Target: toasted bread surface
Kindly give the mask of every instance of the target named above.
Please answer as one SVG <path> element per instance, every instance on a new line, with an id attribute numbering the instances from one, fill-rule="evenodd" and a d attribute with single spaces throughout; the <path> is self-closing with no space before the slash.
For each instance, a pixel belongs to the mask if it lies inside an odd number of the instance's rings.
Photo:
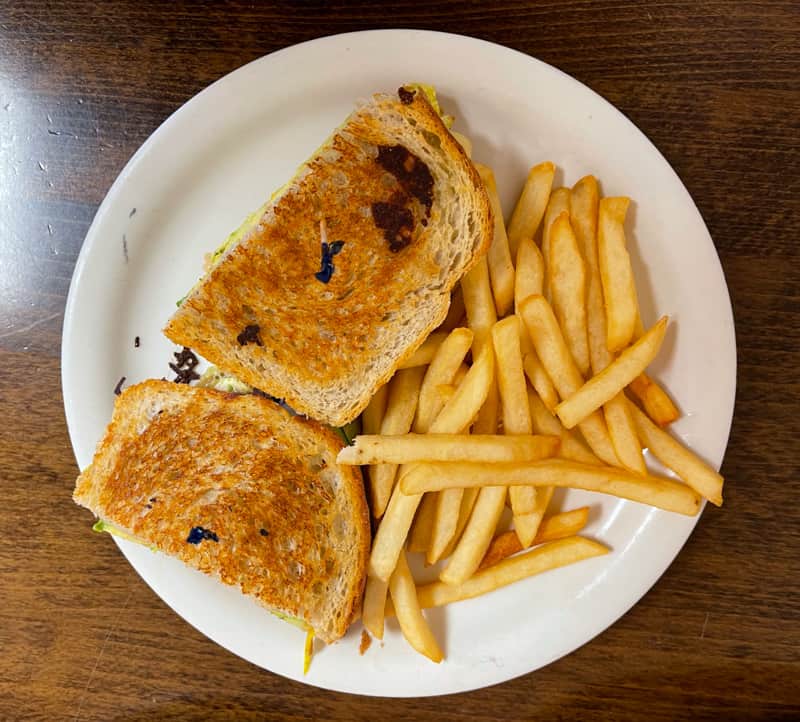
<path id="1" fill-rule="evenodd" d="M 165 328 L 165 335 L 253 386 L 285 400 L 299 412 L 333 425 L 343 425 L 359 415 L 374 393 L 445 317 L 452 287 L 488 247 L 492 228 L 491 212 L 482 183 L 473 166 L 421 92 L 404 90 L 398 95 L 377 95 L 359 107 L 303 167 L 292 182 L 268 205 L 258 224 L 236 242 L 183 302 Z M 322 243 L 329 243 L 326 260 Z"/>
<path id="2" fill-rule="evenodd" d="M 342 443 L 334 432 L 313 421 L 293 416 L 268 399 L 252 395 L 241 396 L 151 379 L 126 389 L 117 400 L 113 417 L 91 465 L 77 479 L 74 500 L 146 544 L 244 591 L 272 610 L 305 620 L 327 643 L 342 636 L 358 611 L 364 584 L 370 539 L 368 514 L 360 474 L 335 462 Z"/>

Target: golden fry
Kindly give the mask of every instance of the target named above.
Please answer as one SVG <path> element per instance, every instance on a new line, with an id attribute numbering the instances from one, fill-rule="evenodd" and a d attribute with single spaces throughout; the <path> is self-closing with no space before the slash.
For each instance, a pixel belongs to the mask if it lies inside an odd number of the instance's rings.
<path id="1" fill-rule="evenodd" d="M 374 638 L 382 640 L 384 632 L 384 618 L 388 588 L 388 583 L 374 577 L 367 577 L 362 608 L 362 621 L 364 626 Z"/>
<path id="2" fill-rule="evenodd" d="M 477 498 L 462 533 L 450 553 L 449 563 L 439 577 L 446 581 L 462 581 L 473 574 L 490 543 L 505 506 L 507 492 L 505 487 L 487 487 L 479 490 Z M 498 395 L 494 384 L 494 399 L 490 393 L 473 428 L 477 434 L 495 434 L 497 430 Z"/>
<path id="3" fill-rule="evenodd" d="M 668 317 L 663 317 L 637 341 L 625 350 L 608 366 L 566 397 L 562 395 L 563 401 L 556 407 L 556 412 L 564 425 L 568 428 L 572 428 L 618 394 L 650 364 L 659 351 L 667 329 Z"/>
<path id="4" fill-rule="evenodd" d="M 523 238 L 533 239 L 542 219 L 549 199 L 555 172 L 555 167 L 552 162 L 546 161 L 531 168 L 511 217 L 508 228 L 508 239 L 511 256 L 515 257 L 520 244 Z"/>
<path id="5" fill-rule="evenodd" d="M 480 492 L 480 488 L 470 488 L 464 490 L 456 528 L 454 535 L 441 557 L 446 558 L 452 555 L 453 551 L 458 543 L 469 520 Z"/>
<path id="6" fill-rule="evenodd" d="M 407 563 L 405 553 L 401 553 L 398 559 L 397 567 L 391 577 L 389 585 L 393 607 L 404 636 L 413 648 L 436 663 L 442 662 L 443 656 L 442 652 L 421 611 L 417 593 L 417 589 Z"/>
<path id="7" fill-rule="evenodd" d="M 588 464 L 601 465 L 601 460 L 591 452 L 589 448 L 569 430 L 565 429 L 559 420 L 549 412 L 542 401 L 534 391 L 529 391 L 529 406 L 531 410 L 532 425 L 537 434 L 560 436 L 561 444 L 558 455 L 562 458 Z"/>
<path id="8" fill-rule="evenodd" d="M 437 392 L 437 386 L 451 383 L 462 362 L 472 345 L 474 334 L 469 328 L 457 328 L 451 332 L 439 347 L 426 372 L 421 385 L 413 428 L 417 433 L 425 433 L 444 405 L 444 401 Z"/>
<path id="9" fill-rule="evenodd" d="M 549 459 L 537 462 L 486 464 L 470 462 L 433 462 L 416 465 L 400 479 L 399 484 L 404 493 L 411 494 L 457 487 L 509 485 L 548 486 L 583 489 L 611 495 L 688 515 L 695 515 L 700 509 L 700 498 L 691 487 L 673 480 L 652 475 L 641 476 L 617 467 L 598 467 L 560 459 Z"/>
<path id="10" fill-rule="evenodd" d="M 385 384 L 376 391 L 362 414 L 362 430 L 364 434 L 379 434 L 383 418 L 385 414 L 388 397 L 389 384 Z"/>
<path id="11" fill-rule="evenodd" d="M 381 425 L 381 433 L 387 435 L 408 433 L 415 413 L 420 388 L 426 367 L 418 366 L 399 370 L 389 383 L 389 389 L 386 409 Z M 398 466 L 391 464 L 378 464 L 370 468 L 369 475 L 373 514 L 377 519 L 383 515 L 392 492 Z"/>
<path id="12" fill-rule="evenodd" d="M 520 326 L 518 317 L 512 315 L 498 322 L 492 329 L 492 336 L 495 349 L 498 387 L 500 394 L 504 433 L 509 435 L 530 433 L 531 427 L 530 413 L 520 347 Z M 532 488 L 516 487 L 509 490 L 509 498 L 521 544 L 527 546 L 535 535 L 537 523 L 535 519 L 530 518 L 522 519 L 537 509 L 537 491 Z"/>
<path id="13" fill-rule="evenodd" d="M 629 384 L 629 389 L 638 398 L 647 414 L 659 427 L 663 428 L 676 420 L 680 417 L 680 413 L 671 399 L 658 383 L 643 372 Z"/>
<path id="14" fill-rule="evenodd" d="M 589 507 L 582 507 L 578 509 L 553 515 L 543 519 L 532 545 L 537 545 L 542 543 L 572 536 L 581 531 L 588 521 Z M 513 530 L 496 536 L 492 541 L 478 569 L 479 571 L 523 550 L 517 535 Z"/>
<path id="15" fill-rule="evenodd" d="M 636 473 L 646 474 L 646 468 L 641 446 L 630 409 L 630 404 L 622 391 L 604 404 L 603 410 L 610 436 L 617 456 L 624 467 Z"/>
<path id="16" fill-rule="evenodd" d="M 531 461 L 550 457 L 558 452 L 560 438 L 556 435 L 535 435 L 529 434 L 512 436 L 452 434 L 406 434 L 393 436 L 370 436 L 360 435 L 354 438 L 352 445 L 342 448 L 337 457 L 337 464 L 356 465 L 386 463 L 403 464 L 422 461 L 473 461 L 496 462 Z"/>
<path id="17" fill-rule="evenodd" d="M 597 182 L 593 176 L 586 176 L 576 183 L 572 190 L 571 220 L 573 229 L 586 265 L 586 280 L 587 341 L 589 345 L 592 370 L 597 373 L 607 366 L 613 358 L 608 350 L 607 343 L 605 311 L 597 248 L 597 229 L 599 198 Z"/>
<path id="18" fill-rule="evenodd" d="M 626 245 L 624 223 L 630 199 L 625 197 L 602 198 L 599 203 L 598 228 L 598 259 L 606 313 L 607 334 L 607 346 L 609 351 L 616 352 L 626 347 L 633 338 L 638 312 L 638 302 L 630 257 Z"/>
<path id="19" fill-rule="evenodd" d="M 432 608 L 479 596 L 528 577 L 580 561 L 608 553 L 608 548 L 598 542 L 579 536 L 572 536 L 543 544 L 523 554 L 505 559 L 494 565 L 478 572 L 459 583 L 435 582 L 419 587 L 417 591 L 417 597 L 421 608 Z M 387 605 L 386 617 L 395 613 L 393 606 Z"/>
<path id="20" fill-rule="evenodd" d="M 429 433 L 459 433 L 468 428 L 484 403 L 489 393 L 495 377 L 495 365 L 492 345 L 488 344 L 478 356 L 452 398 L 446 403 L 428 429 Z"/>
<path id="21" fill-rule="evenodd" d="M 456 531 L 464 490 L 460 488 L 451 488 L 439 492 L 433 527 L 430 541 L 426 556 L 426 561 L 429 565 L 437 562 L 451 543 Z"/>
<path id="22" fill-rule="evenodd" d="M 460 284 L 462 291 L 468 325 L 474 334 L 473 355 L 477 357 L 490 335 L 491 329 L 498 319 L 491 289 L 487 260 L 484 255 L 462 278 Z"/>
<path id="23" fill-rule="evenodd" d="M 666 432 L 658 427 L 639 409 L 631 404 L 631 410 L 642 443 L 647 446 L 656 458 L 677 474 L 693 489 L 717 506 L 721 506 L 722 500 L 723 477 L 706 463 Z"/>
<path id="24" fill-rule="evenodd" d="M 561 213 L 565 212 L 569 213 L 571 205 L 571 194 L 570 189 L 561 187 L 552 191 L 545 214 L 542 229 L 542 243 L 541 248 L 545 270 L 543 295 L 550 301 L 550 235 L 552 226 L 555 220 Z"/>
<path id="25" fill-rule="evenodd" d="M 475 166 L 484 182 L 491 206 L 494 219 L 494 236 L 487 255 L 493 297 L 498 316 L 502 317 L 508 312 L 512 305 L 514 297 L 514 269 L 504 222 L 503 214 L 498 195 L 493 171 L 486 166 L 476 162 Z"/>
<path id="26" fill-rule="evenodd" d="M 371 575 L 387 583 L 396 566 L 398 557 L 403 548 L 416 511 L 422 497 L 422 493 L 409 495 L 402 492 L 400 486 L 396 485 L 384 514 L 373 539 L 368 572 Z"/>
<path id="27" fill-rule="evenodd" d="M 409 552 L 417 552 L 424 553 L 428 551 L 438 500 L 438 492 L 432 492 L 424 495 L 417 509 L 408 537 L 407 548 Z"/>
<path id="28" fill-rule="evenodd" d="M 450 557 L 449 565 L 440 573 L 440 579 L 447 584 L 458 584 L 471 577 L 479 565 L 490 543 L 505 506 L 507 491 L 505 486 L 488 486 L 481 489 L 469 520 L 458 543 Z"/>
<path id="29" fill-rule="evenodd" d="M 586 300 L 586 268 L 575 236 L 567 212 L 563 212 L 554 220 L 550 233 L 550 290 L 553 308 L 572 356 L 581 373 L 586 376 L 590 369 L 590 358 L 587 333 Z"/>
<path id="30" fill-rule="evenodd" d="M 544 273 L 544 261 L 540 250 L 531 237 L 524 237 L 520 239 L 516 257 L 515 284 L 515 308 L 518 308 L 522 301 L 530 295 L 539 295 L 543 293 Z"/>
<path id="31" fill-rule="evenodd" d="M 551 307 L 542 296 L 531 296 L 522 303 L 521 315 L 530 335 L 539 358 L 562 399 L 569 397 L 583 385 L 583 379 L 572 358 Z M 582 421 L 579 428 L 593 452 L 605 462 L 614 465 L 619 465 L 604 419 L 599 412 L 595 412 Z"/>

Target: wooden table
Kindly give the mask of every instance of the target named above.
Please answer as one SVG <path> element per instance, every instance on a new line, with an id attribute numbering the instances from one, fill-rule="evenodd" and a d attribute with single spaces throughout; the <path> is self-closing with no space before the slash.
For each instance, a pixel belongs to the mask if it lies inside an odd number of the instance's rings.
<path id="1" fill-rule="evenodd" d="M 533 3 L 521 2 L 371 3 L 49 3 L 0 1 L 0 475 L 4 500 L 0 514 L 0 719 L 382 719 L 524 719 L 790 719 L 800 715 L 800 471 L 798 467 L 800 332 L 800 92 L 800 7 L 794 2 Z M 725 508 L 707 510 L 684 550 L 653 590 L 619 622 L 580 650 L 537 672 L 496 687 L 456 697 L 393 701 L 319 691 L 264 672 L 215 646 L 170 611 L 130 568 L 112 543 L 87 533 L 87 515 L 69 500 L 77 469 L 67 435 L 60 391 L 60 333 L 68 284 L 85 234 L 102 197 L 133 152 L 173 110 L 211 82 L 254 58 L 297 42 L 332 33 L 389 26 L 439 29 L 484 38 L 527 52 L 568 72 L 612 101 L 653 140 L 682 177 L 710 228 L 730 286 L 737 329 L 739 369 L 736 414 L 723 471 L 727 478 Z"/>

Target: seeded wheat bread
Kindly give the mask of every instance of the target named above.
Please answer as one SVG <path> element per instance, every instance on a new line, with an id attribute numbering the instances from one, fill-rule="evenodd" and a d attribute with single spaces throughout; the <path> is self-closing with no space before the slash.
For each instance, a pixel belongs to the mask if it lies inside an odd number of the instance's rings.
<path id="1" fill-rule="evenodd" d="M 376 95 L 353 113 L 266 208 L 259 221 L 223 254 L 221 259 L 187 297 L 165 327 L 165 334 L 177 344 L 188 346 L 219 367 L 255 387 L 283 399 L 297 411 L 335 426 L 354 420 L 374 393 L 445 317 L 452 287 L 489 246 L 493 221 L 485 191 L 474 167 L 420 91 L 401 88 L 398 95 Z M 322 240 L 336 249 L 328 282 L 321 258 Z"/>
<path id="2" fill-rule="evenodd" d="M 242 396 L 151 379 L 124 390 L 117 400 L 111 422 L 91 464 L 78 478 L 73 500 L 136 539 L 242 590 L 271 610 L 307 621 L 322 640 L 330 642 L 342 636 L 360 609 L 370 542 L 368 513 L 359 472 L 335 463 L 342 444 L 336 434 L 318 423 L 291 415 L 271 401 L 254 395 Z"/>

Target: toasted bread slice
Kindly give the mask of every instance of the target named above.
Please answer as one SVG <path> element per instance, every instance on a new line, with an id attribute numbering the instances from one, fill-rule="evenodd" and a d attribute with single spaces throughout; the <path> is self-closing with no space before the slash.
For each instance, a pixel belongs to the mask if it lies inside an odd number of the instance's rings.
<path id="1" fill-rule="evenodd" d="M 284 400 L 297 411 L 333 425 L 343 425 L 358 416 L 374 393 L 446 316 L 452 287 L 489 246 L 492 228 L 491 212 L 483 185 L 472 164 L 420 91 L 401 88 L 398 95 L 377 95 L 357 109 L 265 208 L 259 220 L 230 246 L 170 319 L 164 331 L 173 342 L 190 347 L 219 367 L 255 387 Z"/>
<path id="2" fill-rule="evenodd" d="M 371 537 L 361 475 L 335 462 L 342 445 L 335 432 L 309 420 L 293 416 L 269 400 L 253 395 L 242 396 L 151 379 L 127 389 L 118 398 L 111 422 L 91 464 L 78 478 L 73 499 L 135 539 L 238 588 L 275 612 L 304 620 L 326 643 L 341 637 L 359 610 Z"/>

